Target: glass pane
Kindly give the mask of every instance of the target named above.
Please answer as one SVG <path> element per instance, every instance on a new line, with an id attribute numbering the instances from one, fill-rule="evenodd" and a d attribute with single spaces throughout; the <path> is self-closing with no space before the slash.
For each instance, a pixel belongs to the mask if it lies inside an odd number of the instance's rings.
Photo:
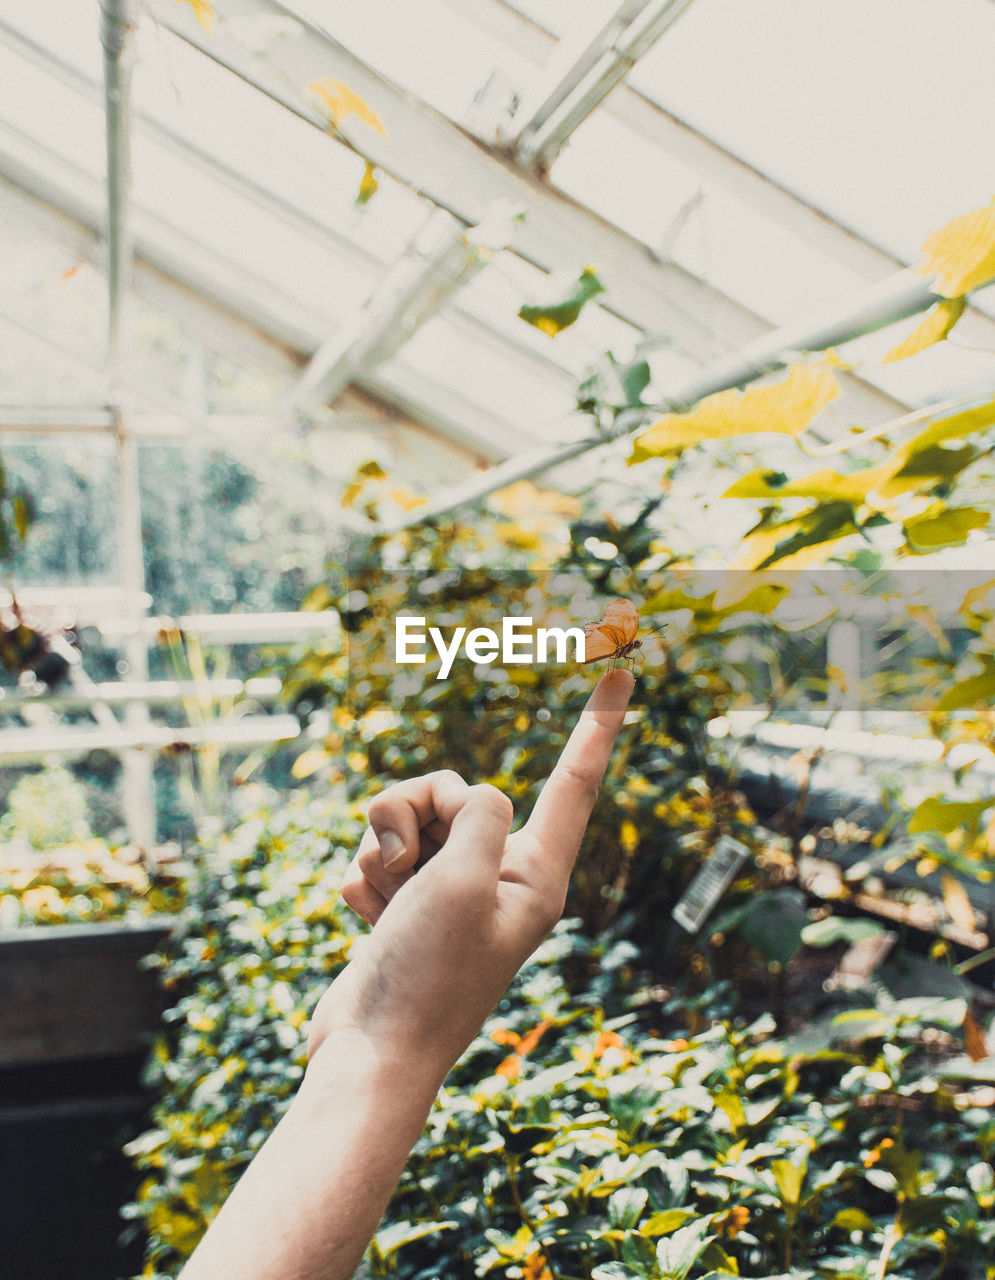
<path id="1" fill-rule="evenodd" d="M 819 0 L 697 0 L 631 73 L 630 83 L 668 111 L 852 229 L 906 261 L 915 262 L 924 236 L 951 218 L 990 201 L 993 152 L 990 123 L 995 117 L 995 7 L 987 0 L 961 0 L 941 6 L 930 0 L 836 0 L 828 5 Z"/>

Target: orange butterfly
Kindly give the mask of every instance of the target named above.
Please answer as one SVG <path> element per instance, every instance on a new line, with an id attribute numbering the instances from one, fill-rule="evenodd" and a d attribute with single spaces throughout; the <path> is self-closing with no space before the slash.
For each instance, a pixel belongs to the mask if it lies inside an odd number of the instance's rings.
<path id="1" fill-rule="evenodd" d="M 613 671 L 618 661 L 626 659 L 637 649 L 641 648 L 643 642 L 636 638 L 639 620 L 637 610 L 631 602 L 623 598 L 616 598 L 607 604 L 601 622 L 585 624 L 585 663 L 609 657 L 609 672 Z"/>

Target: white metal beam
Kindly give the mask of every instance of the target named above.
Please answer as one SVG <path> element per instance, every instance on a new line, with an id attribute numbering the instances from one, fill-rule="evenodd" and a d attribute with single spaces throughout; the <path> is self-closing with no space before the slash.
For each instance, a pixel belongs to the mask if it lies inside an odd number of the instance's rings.
<path id="1" fill-rule="evenodd" d="M 574 131 L 626 76 L 638 60 L 685 11 L 692 0 L 625 0 L 592 39 L 582 39 L 578 47 L 563 41 L 549 69 L 527 91 L 513 117 L 506 137 L 518 162 L 546 172 Z"/>
<path id="2" fill-rule="evenodd" d="M 681 268 L 661 260 L 643 244 L 476 142 L 456 125 L 369 68 L 323 30 L 304 22 L 276 0 L 232 0 L 228 22 L 218 22 L 210 35 L 199 26 L 189 7 L 167 0 L 148 0 L 148 10 L 161 24 L 317 128 L 329 131 L 328 115 L 306 89 L 316 77 L 343 83 L 367 103 L 384 124 L 383 136 L 353 116 L 340 122 L 336 132 L 361 156 L 470 226 L 478 225 L 497 203 L 527 210 L 514 251 L 541 269 L 574 271 L 592 261 L 606 285 L 605 307 L 644 331 L 678 334 L 683 347 L 697 360 L 715 356 L 717 331 L 722 345 L 733 348 L 762 334 L 770 325 Z M 293 24 L 298 34 L 275 39 L 265 53 L 238 40 L 246 21 L 260 18 Z"/>
<path id="3" fill-rule="evenodd" d="M 160 726 L 147 722 L 142 726 L 101 727 L 25 728 L 0 730 L 0 759 L 6 763 L 25 762 L 50 756 L 79 757 L 99 749 L 119 753 L 123 760 L 136 756 L 153 764 L 152 752 L 174 747 L 195 747 L 208 744 L 229 748 L 270 745 L 296 739 L 300 734 L 300 724 L 296 717 L 284 714 L 236 717 L 230 720 L 219 719 L 208 724 L 177 727 Z"/>
<path id="4" fill-rule="evenodd" d="M 194 233 L 180 235 L 156 213 L 131 204 L 137 251 L 151 265 L 233 313 L 244 329 L 246 318 L 286 345 L 313 351 L 327 335 L 327 321 L 261 280 L 254 280 L 241 264 L 229 263 L 215 251 L 200 247 Z M 415 418 L 418 422 L 492 462 L 508 455 L 509 425 L 468 405 L 456 412 L 450 390 L 414 374 L 396 362 L 389 379 L 359 377 L 356 384 Z M 57 205 L 90 227 L 102 226 L 103 191 L 101 185 L 62 158 L 30 146 L 0 124 L 0 164 L 20 186 Z M 145 116 L 136 121 L 162 145 L 231 187 L 235 195 L 266 206 L 283 223 L 318 241 L 331 241 L 339 251 L 361 261 L 373 275 L 386 269 L 384 262 L 328 227 L 255 185 Z M 453 304 L 460 321 L 538 369 L 546 379 L 559 379 L 568 393 L 575 380 L 556 360 L 487 323 L 484 319 L 458 306 Z M 0 40 L 90 101 L 98 95 L 99 87 L 0 21 Z M 502 218 L 496 217 L 482 228 L 478 237 L 480 250 L 498 249 Z M 147 290 L 157 277 L 136 263 L 139 280 Z M 143 418 L 142 426 L 161 434 L 165 418 L 155 428 Z M 469 249 L 459 245 L 453 253 L 469 255 Z"/>
<path id="5" fill-rule="evenodd" d="M 113 384 L 120 376 L 121 346 L 123 318 L 132 260 L 132 248 L 128 216 L 128 189 L 130 174 L 130 96 L 131 58 L 129 46 L 134 31 L 136 15 L 133 0 L 100 0 L 100 32 L 104 55 L 105 122 L 107 165 L 107 216 L 106 223 L 108 271 L 108 369 Z"/>
<path id="6" fill-rule="evenodd" d="M 629 82 L 623 82 L 598 110 L 636 132 L 715 187 L 743 201 L 749 207 L 827 257 L 843 264 L 872 283 L 910 264 L 814 206 L 796 192 L 789 190 L 662 108 Z M 443 0 L 446 4 L 536 65 L 536 75 L 541 78 L 543 65 L 556 57 L 557 38 L 510 0 Z M 986 346 L 995 346 L 995 321 L 987 314 L 970 305 L 965 320 L 975 316 L 988 327 Z"/>
<path id="7" fill-rule="evenodd" d="M 305 236 L 326 243 L 376 278 L 393 264 L 339 231 L 327 222 L 317 220 L 225 163 L 217 156 L 204 151 L 178 135 L 147 114 L 132 112 L 132 120 L 135 127 L 187 164 L 227 186 L 234 196 L 268 210 L 284 227 L 293 228 Z M 73 67 L 28 39 L 0 20 L 0 40 L 20 56 L 31 60 L 44 73 L 71 87 L 87 100 L 95 100 L 102 95 L 101 88 Z M 543 366 L 553 373 L 563 374 L 563 369 L 552 356 L 544 357 L 531 346 L 518 342 L 502 331 L 496 330 L 482 318 L 461 309 L 456 303 L 457 309 L 469 325 L 493 335 L 513 348 L 518 356 Z M 486 227 L 488 243 L 480 247 L 495 250 L 499 247 L 493 235 L 495 226 Z M 139 212 L 132 201 L 133 216 Z"/>
<path id="8" fill-rule="evenodd" d="M 319 347 L 291 396 L 293 405 L 303 408 L 321 407 L 335 399 L 351 382 L 357 382 L 397 352 L 439 309 L 485 266 L 490 256 L 475 243 L 461 222 L 439 208 L 430 215 L 405 252 L 377 285 L 357 317 Z"/>
<path id="9" fill-rule="evenodd" d="M 255 289 L 243 270 L 183 237 L 152 214 L 137 209 L 132 214 L 139 273 L 143 263 L 203 295 L 242 323 L 247 320 L 275 339 L 299 350 L 317 350 L 325 336 L 326 322 L 290 298 L 275 298 L 271 289 L 260 281 Z M 508 424 L 479 410 L 457 414 L 452 390 L 410 370 L 400 361 L 394 361 L 389 381 L 374 375 L 360 380 L 358 386 L 490 462 L 508 456 Z M 102 194 L 99 185 L 76 168 L 19 142 L 0 127 L 0 167 L 23 189 L 60 208 L 87 227 L 101 226 Z M 135 429 L 143 433 L 175 435 L 187 424 L 204 421 L 166 412 L 135 416 Z M 90 418 L 79 418 L 55 408 L 54 412 L 40 411 L 26 423 L 28 430 L 60 429 L 59 417 L 81 422 L 85 430 L 109 429 Z M 19 406 L 10 407 L 10 429 L 16 429 Z M 234 429 L 243 425 L 234 414 L 227 421 Z"/>
<path id="10" fill-rule="evenodd" d="M 432 147 L 430 177 L 447 185 L 465 181 L 459 165 L 468 166 L 469 203 L 478 209 L 477 221 L 483 221 L 487 207 L 476 202 L 475 191 L 518 196 L 529 211 L 515 247 L 525 257 L 544 245 L 551 250 L 540 265 L 576 267 L 578 262 L 596 258 L 601 272 L 621 291 L 621 304 L 613 308 L 641 327 L 657 333 L 668 326 L 679 336 L 679 347 L 703 363 L 770 330 L 768 324 L 679 269 L 666 267 L 638 242 L 529 177 L 513 174 L 507 165 L 406 94 L 387 85 L 384 91 L 413 129 L 409 147 L 399 147 L 398 164 L 407 172 L 422 128 Z M 248 279 L 243 268 L 229 265 L 146 210 L 133 210 L 138 252 L 150 263 L 294 347 L 312 351 L 322 343 L 324 323 L 291 298 L 277 297 L 269 285 Z M 0 130 L 0 161 L 19 183 L 93 226 L 95 201 L 92 179 L 53 156 L 44 156 Z M 445 436 L 459 441 L 460 415 L 453 414 L 448 388 L 434 387 L 395 361 L 390 380 L 395 397 L 378 376 L 361 384 L 373 394 L 389 400 Z M 851 377 L 846 380 L 852 414 L 873 421 L 904 407 L 891 397 Z M 499 425 L 482 422 L 463 443 L 494 460 L 510 452 Z M 286 82 L 274 75 L 273 96 L 293 107 Z M 296 109 L 319 127 L 324 121 L 302 97 Z M 328 41 L 323 34 L 307 35 L 316 60 Z M 249 71 L 264 65 L 262 58 L 245 55 Z M 164 10 L 168 17 L 183 16 L 182 7 L 171 4 Z M 342 50 L 346 70 L 363 66 Z M 266 0 L 249 0 L 256 12 L 270 8 Z M 515 345 L 532 360 L 540 359 L 533 350 Z M 619 263 L 619 272 L 605 271 L 605 263 Z M 691 312 L 676 304 L 684 293 Z M 48 57 L 32 46 L 32 57 Z M 560 242 L 561 225 L 569 244 Z M 482 418 L 478 410 L 467 421 Z"/>
<path id="11" fill-rule="evenodd" d="M 340 81 L 365 100 L 383 122 L 384 136 L 351 118 L 340 122 L 336 132 L 360 155 L 471 226 L 483 221 L 489 208 L 500 202 L 527 211 L 514 245 L 515 253 L 545 270 L 576 271 L 579 264 L 593 262 L 606 286 L 604 307 L 644 332 L 673 335 L 679 349 L 704 366 L 714 361 L 718 352 L 735 350 L 771 332 L 772 325 L 673 263 L 661 261 L 648 247 L 475 140 L 424 103 L 369 68 L 323 30 L 300 20 L 276 0 L 233 0 L 229 20 L 207 35 L 187 8 L 169 0 L 148 0 L 150 12 L 165 26 L 305 120 L 327 132 L 328 117 L 307 93 L 306 85 L 316 77 Z M 845 379 L 851 411 L 866 419 L 892 415 L 907 405 L 851 375 Z M 279 38 L 261 55 L 257 41 L 249 48 L 236 37 L 246 21 L 278 18 L 294 27 L 296 35 Z"/>

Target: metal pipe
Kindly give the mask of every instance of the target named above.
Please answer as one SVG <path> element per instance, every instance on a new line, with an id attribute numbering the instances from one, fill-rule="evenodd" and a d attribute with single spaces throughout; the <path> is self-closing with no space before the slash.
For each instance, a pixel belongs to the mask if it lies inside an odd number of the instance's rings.
<path id="1" fill-rule="evenodd" d="M 628 74 L 636 63 L 689 6 L 692 0 L 626 0 L 595 38 L 580 53 L 573 63 L 547 91 L 544 99 L 517 132 L 515 153 L 519 163 L 536 165 L 541 169 L 549 168 L 574 131 Z"/>
<path id="2" fill-rule="evenodd" d="M 108 371 L 111 387 L 115 388 L 120 375 L 121 339 L 123 312 L 131 267 L 132 251 L 128 220 L 128 193 L 130 162 L 130 39 L 135 23 L 133 0 L 100 0 L 100 28 L 104 57 L 106 152 L 107 160 L 108 332 Z"/>

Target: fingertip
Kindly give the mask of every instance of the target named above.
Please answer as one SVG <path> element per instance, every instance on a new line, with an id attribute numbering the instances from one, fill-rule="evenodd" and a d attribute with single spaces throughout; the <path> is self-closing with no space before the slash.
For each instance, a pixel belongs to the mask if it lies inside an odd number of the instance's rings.
<path id="1" fill-rule="evenodd" d="M 635 678 L 631 671 L 618 668 L 604 675 L 595 688 L 588 703 L 587 710 L 597 712 L 618 712 L 626 709 L 635 685 Z"/>

